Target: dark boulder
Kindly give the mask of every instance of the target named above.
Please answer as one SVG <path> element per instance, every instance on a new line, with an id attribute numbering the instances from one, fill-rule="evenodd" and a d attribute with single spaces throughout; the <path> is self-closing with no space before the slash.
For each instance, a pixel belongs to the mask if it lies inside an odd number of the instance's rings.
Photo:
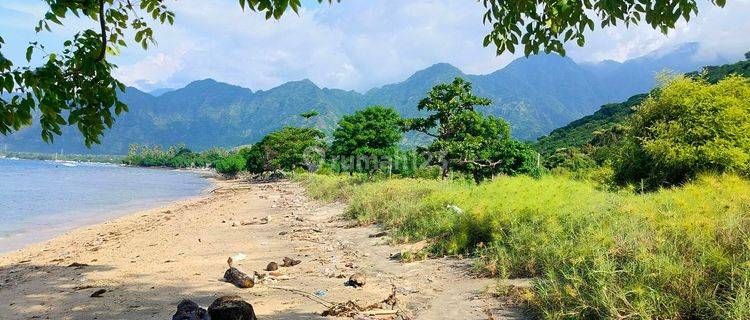
<path id="1" fill-rule="evenodd" d="M 252 305 L 245 301 L 239 296 L 225 296 L 217 299 L 209 306 L 208 311 L 211 320 L 257 320 Z"/>
<path id="2" fill-rule="evenodd" d="M 208 320 L 208 314 L 205 309 L 201 308 L 197 304 L 190 300 L 183 300 L 178 304 L 177 311 L 173 316 L 171 320 Z"/>

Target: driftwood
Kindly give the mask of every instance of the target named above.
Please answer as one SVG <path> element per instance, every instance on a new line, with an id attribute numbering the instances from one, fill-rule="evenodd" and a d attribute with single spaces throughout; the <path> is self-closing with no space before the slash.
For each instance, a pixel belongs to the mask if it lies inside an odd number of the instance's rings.
<path id="1" fill-rule="evenodd" d="M 255 284 L 253 278 L 233 267 L 229 267 L 231 268 L 227 269 L 224 275 L 224 281 L 231 283 L 240 288 L 252 288 Z"/>
<path id="2" fill-rule="evenodd" d="M 283 260 L 283 264 L 280 266 L 285 267 L 290 267 L 295 266 L 301 263 L 301 261 L 300 260 L 296 260 L 288 257 L 284 257 Z"/>

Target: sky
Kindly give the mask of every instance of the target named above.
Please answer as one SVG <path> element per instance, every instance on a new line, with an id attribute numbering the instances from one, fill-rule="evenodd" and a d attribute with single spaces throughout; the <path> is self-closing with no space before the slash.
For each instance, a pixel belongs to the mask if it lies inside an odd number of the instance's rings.
<path id="1" fill-rule="evenodd" d="M 134 44 L 109 60 L 119 65 L 115 75 L 126 84 L 147 91 L 163 88 L 179 88 L 193 81 L 208 78 L 257 90 L 265 90 L 289 81 L 310 79 L 321 87 L 338 88 L 363 92 L 371 88 L 400 81 L 417 71 L 439 62 L 451 63 L 467 73 L 476 74 L 492 73 L 522 55 L 506 53 L 498 57 L 492 47 L 482 47 L 482 41 L 490 27 L 482 23 L 483 7 L 477 0 L 347 0 L 333 5 L 320 5 L 312 0 L 307 0 L 299 15 L 287 14 L 279 21 L 267 21 L 261 15 L 241 11 L 236 0 L 165 0 L 176 15 L 175 25 L 155 28 L 158 46 L 145 51 Z M 739 60 L 744 52 L 750 51 L 750 0 L 730 0 L 723 9 L 712 6 L 709 0 L 699 0 L 700 13 L 688 23 L 682 22 L 666 35 L 645 26 L 598 29 L 588 35 L 586 45 L 581 49 L 573 43 L 567 44 L 568 56 L 579 62 L 595 62 L 607 59 L 621 61 L 641 56 L 655 50 L 669 48 L 687 42 L 699 42 L 701 46 L 700 57 L 709 58 L 719 54 L 731 60 Z M 95 27 L 91 21 L 69 19 L 49 33 L 35 34 L 32 29 L 47 9 L 43 0 L 1 0 L 0 5 L 0 35 L 6 40 L 2 52 L 17 64 L 24 62 L 24 50 L 29 41 L 40 41 L 53 50 L 81 28 Z"/>

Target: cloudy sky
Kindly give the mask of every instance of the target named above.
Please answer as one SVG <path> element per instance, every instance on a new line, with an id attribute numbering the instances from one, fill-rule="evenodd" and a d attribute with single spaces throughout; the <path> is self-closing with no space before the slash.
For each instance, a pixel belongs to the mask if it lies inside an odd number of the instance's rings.
<path id="1" fill-rule="evenodd" d="M 116 74 L 124 83 L 146 90 L 161 88 L 177 88 L 197 79 L 211 78 L 257 90 L 270 88 L 288 81 L 309 78 L 320 86 L 364 91 L 372 87 L 402 80 L 414 72 L 439 62 L 448 62 L 468 73 L 481 74 L 492 72 L 518 57 L 510 54 L 496 56 L 493 48 L 485 48 L 480 44 L 490 28 L 482 24 L 483 6 L 475 0 L 347 0 L 335 5 L 319 5 L 309 0 L 299 15 L 290 14 L 278 21 L 267 21 L 257 14 L 243 13 L 235 0 L 166 0 L 176 14 L 175 26 L 157 28 L 158 47 L 145 51 L 133 45 L 111 60 L 120 66 Z M 730 0 L 724 9 L 713 7 L 708 0 L 699 0 L 701 9 L 699 16 L 688 23 L 682 23 L 666 36 L 645 26 L 597 30 L 589 35 L 584 49 L 570 43 L 567 53 L 577 61 L 590 62 L 611 59 L 620 61 L 640 56 L 657 49 L 671 47 L 685 42 L 696 41 L 702 44 L 700 55 L 709 56 L 720 54 L 730 59 L 739 59 L 744 52 L 750 50 L 750 0 Z M 37 40 L 54 46 L 69 37 L 79 28 L 89 26 L 91 22 L 67 21 L 66 26 L 56 28 L 53 34 L 34 35 L 33 26 L 46 10 L 42 0 L 1 0 L 0 5 L 0 35 L 7 40 L 2 52 L 18 63 L 22 61 L 26 43 Z"/>

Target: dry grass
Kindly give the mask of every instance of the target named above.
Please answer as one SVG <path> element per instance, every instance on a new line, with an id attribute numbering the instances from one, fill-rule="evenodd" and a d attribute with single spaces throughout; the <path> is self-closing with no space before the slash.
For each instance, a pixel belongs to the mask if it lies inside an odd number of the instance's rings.
<path id="1" fill-rule="evenodd" d="M 479 255 L 491 272 L 504 277 L 532 276 L 537 278 L 533 296 L 526 302 L 542 318 L 691 318 L 750 319 L 750 182 L 734 176 L 704 176 L 683 187 L 642 195 L 600 190 L 593 183 L 552 176 L 535 179 L 527 177 L 501 177 L 478 186 L 452 181 L 397 179 L 367 182 L 359 177 L 304 175 L 299 177 L 313 197 L 349 201 L 348 214 L 361 223 L 378 223 L 392 230 L 400 240 L 415 241 L 427 238 L 438 238 L 430 252 L 437 255 L 466 254 Z"/>

